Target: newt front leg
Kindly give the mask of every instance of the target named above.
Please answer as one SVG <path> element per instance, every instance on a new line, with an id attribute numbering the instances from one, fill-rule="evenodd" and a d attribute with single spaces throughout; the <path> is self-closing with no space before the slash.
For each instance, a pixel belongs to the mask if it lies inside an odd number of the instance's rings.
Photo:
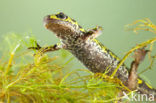
<path id="1" fill-rule="evenodd" d="M 36 43 L 36 47 L 29 47 L 28 49 L 38 50 L 38 53 L 36 54 L 40 53 L 38 54 L 43 54 L 47 52 L 54 51 L 61 49 L 66 46 L 62 46 L 62 44 L 60 43 L 55 44 L 50 46 L 42 47 L 36 42 L 34 43 Z"/>

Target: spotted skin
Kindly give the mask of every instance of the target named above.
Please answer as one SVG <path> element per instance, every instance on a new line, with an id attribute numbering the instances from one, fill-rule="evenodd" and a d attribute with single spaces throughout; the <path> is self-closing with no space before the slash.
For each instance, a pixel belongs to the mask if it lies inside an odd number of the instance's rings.
<path id="1" fill-rule="evenodd" d="M 120 62 L 120 59 L 112 52 L 108 49 L 102 44 L 97 40 L 95 39 L 101 32 L 101 27 L 97 27 L 88 31 L 85 30 L 73 19 L 61 12 L 60 13 L 52 15 L 49 15 L 44 18 L 44 24 L 47 29 L 55 33 L 58 38 L 60 39 L 61 43 L 58 47 L 61 49 L 64 49 L 69 51 L 91 71 L 94 73 L 101 73 L 108 72 L 105 74 L 110 75 L 111 75 L 114 70 Z M 124 85 L 127 85 L 129 73 L 127 67 L 123 64 L 118 70 L 115 76 L 115 77 L 120 79 Z M 149 84 L 145 83 L 141 78 L 138 78 L 138 88 L 136 89 L 142 93 L 148 93 L 146 94 L 154 93 L 155 97 L 156 95 L 156 90 L 152 88 Z"/>

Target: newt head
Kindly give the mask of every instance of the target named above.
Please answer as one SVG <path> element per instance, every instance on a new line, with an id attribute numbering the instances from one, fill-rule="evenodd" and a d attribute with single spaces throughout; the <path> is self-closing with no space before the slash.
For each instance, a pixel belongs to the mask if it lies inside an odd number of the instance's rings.
<path id="1" fill-rule="evenodd" d="M 83 30 L 82 27 L 78 25 L 78 23 L 73 19 L 69 17 L 62 12 L 61 12 L 57 14 L 48 15 L 44 17 L 44 24 L 47 29 L 55 33 L 59 38 L 64 38 L 62 37 L 68 36 L 80 34 L 80 32 L 84 32 L 84 28 Z"/>

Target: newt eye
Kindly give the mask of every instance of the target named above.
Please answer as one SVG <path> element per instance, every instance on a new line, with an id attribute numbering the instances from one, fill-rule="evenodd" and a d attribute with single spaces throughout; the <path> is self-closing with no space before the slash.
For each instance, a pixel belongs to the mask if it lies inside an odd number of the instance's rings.
<path id="1" fill-rule="evenodd" d="M 59 18 L 62 19 L 66 19 L 67 17 L 64 13 L 61 12 L 55 16 Z"/>

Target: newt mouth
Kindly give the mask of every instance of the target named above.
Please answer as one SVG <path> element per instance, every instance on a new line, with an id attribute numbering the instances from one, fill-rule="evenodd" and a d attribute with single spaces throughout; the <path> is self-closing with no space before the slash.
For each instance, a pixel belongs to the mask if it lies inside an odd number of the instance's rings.
<path id="1" fill-rule="evenodd" d="M 52 19 L 51 20 L 50 15 L 46 15 L 48 16 L 45 16 L 43 20 L 44 24 L 44 25 L 48 30 L 49 26 L 51 26 L 53 24 L 54 24 L 58 21 L 56 19 Z"/>
<path id="2" fill-rule="evenodd" d="M 45 27 L 49 26 L 47 25 L 53 20 L 50 19 L 50 15 L 46 15 L 48 16 L 45 16 L 43 20 L 44 24 Z"/>

